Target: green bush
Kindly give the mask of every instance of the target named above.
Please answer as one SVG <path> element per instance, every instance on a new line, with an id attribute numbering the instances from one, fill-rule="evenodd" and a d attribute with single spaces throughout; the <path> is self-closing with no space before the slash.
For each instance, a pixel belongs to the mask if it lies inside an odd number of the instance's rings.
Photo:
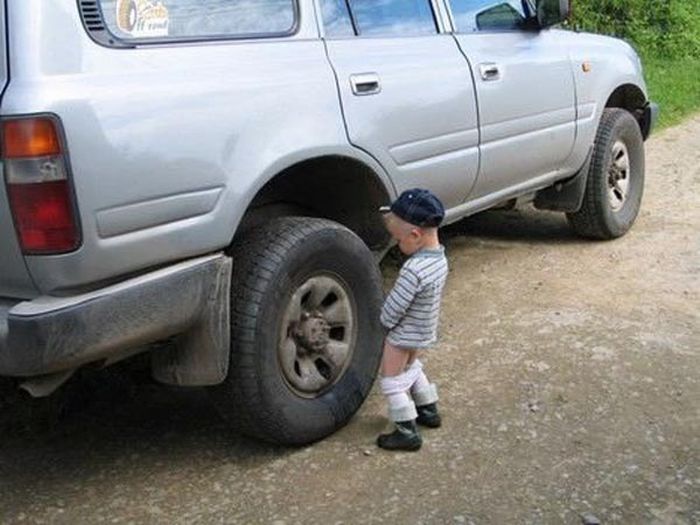
<path id="1" fill-rule="evenodd" d="M 650 59 L 645 62 L 645 74 L 651 97 L 661 107 L 659 126 L 661 128 L 680 123 L 689 115 L 700 109 L 700 90 L 698 86 L 700 82 L 700 59 Z"/>
<path id="2" fill-rule="evenodd" d="M 628 40 L 645 57 L 684 58 L 700 58 L 700 1 L 696 0 L 573 0 L 574 25 L 579 29 L 616 36 Z"/>

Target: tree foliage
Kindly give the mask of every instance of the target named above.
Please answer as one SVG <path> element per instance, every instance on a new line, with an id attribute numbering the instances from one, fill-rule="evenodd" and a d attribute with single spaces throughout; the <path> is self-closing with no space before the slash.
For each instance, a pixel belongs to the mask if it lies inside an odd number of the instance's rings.
<path id="1" fill-rule="evenodd" d="M 621 37 L 633 44 L 641 54 L 647 57 L 682 58 L 700 58 L 700 0 L 572 0 L 574 17 L 572 22 L 579 29 Z"/>

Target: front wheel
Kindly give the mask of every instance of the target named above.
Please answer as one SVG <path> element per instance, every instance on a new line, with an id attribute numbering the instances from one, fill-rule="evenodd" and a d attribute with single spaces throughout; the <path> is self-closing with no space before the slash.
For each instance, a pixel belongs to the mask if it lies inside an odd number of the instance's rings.
<path id="1" fill-rule="evenodd" d="M 622 236 L 631 228 L 639 212 L 644 188 L 645 164 L 643 139 L 638 123 L 628 111 L 616 108 L 609 108 L 604 110 L 595 141 L 582 207 L 578 212 L 566 214 L 569 222 L 575 232 L 583 237 L 606 240 Z"/>
<path id="2" fill-rule="evenodd" d="M 305 444 L 325 437 L 343 426 L 359 408 L 368 394 L 376 375 L 381 355 L 382 330 L 378 320 L 382 301 L 381 276 L 372 253 L 354 233 L 339 224 L 322 219 L 291 217 L 274 220 L 251 231 L 232 249 L 233 268 L 231 302 L 231 357 L 229 374 L 224 383 L 211 389 L 213 398 L 220 412 L 245 434 L 282 444 Z"/>

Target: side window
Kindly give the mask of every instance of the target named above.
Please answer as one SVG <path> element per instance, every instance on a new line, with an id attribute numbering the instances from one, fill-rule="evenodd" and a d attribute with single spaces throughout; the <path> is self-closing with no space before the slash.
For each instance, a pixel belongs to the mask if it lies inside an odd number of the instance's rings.
<path id="1" fill-rule="evenodd" d="M 375 36 L 410 36 L 432 34 L 437 33 L 437 28 L 431 5 L 430 0 L 348 0 L 360 35 Z"/>
<path id="2" fill-rule="evenodd" d="M 322 0 L 321 5 L 325 34 L 330 37 L 339 37 L 354 36 L 355 32 L 352 23 L 346 0 Z"/>
<path id="3" fill-rule="evenodd" d="M 496 1 L 492 0 L 449 0 L 454 20 L 456 30 L 461 33 L 481 31 L 515 30 L 522 27 L 527 17 L 525 2 L 521 0 Z"/>
<path id="4" fill-rule="evenodd" d="M 279 35 L 291 33 L 296 25 L 296 11 L 295 0 L 257 0 L 252 2 L 229 0 L 98 0 L 106 26 L 113 35 L 122 40 L 170 40 L 202 38 L 240 37 L 258 35 Z"/>

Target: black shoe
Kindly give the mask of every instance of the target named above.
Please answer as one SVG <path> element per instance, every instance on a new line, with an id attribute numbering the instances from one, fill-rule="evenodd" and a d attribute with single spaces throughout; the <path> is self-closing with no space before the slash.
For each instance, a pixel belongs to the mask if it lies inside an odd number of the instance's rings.
<path id="1" fill-rule="evenodd" d="M 398 422 L 395 423 L 396 427 L 392 433 L 380 435 L 377 439 L 377 445 L 381 448 L 388 450 L 393 450 L 416 451 L 420 449 L 422 444 L 422 439 L 417 429 L 415 421 L 411 420 L 412 421 Z"/>
<path id="2" fill-rule="evenodd" d="M 441 425 L 441 418 L 437 408 L 437 404 L 435 403 L 415 407 L 418 413 L 418 415 L 416 422 L 420 425 L 431 428 L 439 428 Z"/>

